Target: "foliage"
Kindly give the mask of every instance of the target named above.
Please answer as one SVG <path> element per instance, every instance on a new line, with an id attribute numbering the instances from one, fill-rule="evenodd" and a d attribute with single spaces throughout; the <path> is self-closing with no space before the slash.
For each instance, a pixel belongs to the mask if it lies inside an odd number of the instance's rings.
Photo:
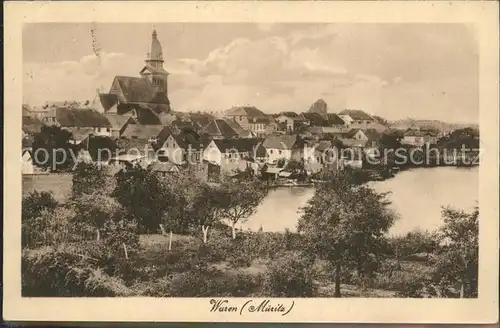
<path id="1" fill-rule="evenodd" d="M 79 296 L 93 297 L 120 296 L 129 296 L 132 292 L 126 287 L 121 279 L 107 275 L 93 264 L 93 259 L 83 254 L 82 250 L 78 248 L 68 248 L 63 245 L 55 247 L 44 247 L 34 250 L 24 250 L 22 254 L 22 295 L 26 297 L 33 296 L 43 297 L 66 296 L 78 297 Z"/>
<path id="2" fill-rule="evenodd" d="M 263 278 L 263 287 L 266 296 L 277 297 L 310 297 L 314 295 L 315 289 L 313 282 L 313 278 L 312 261 L 299 252 L 285 252 L 280 255 L 279 259 L 271 263 Z"/>
<path id="3" fill-rule="evenodd" d="M 49 214 L 54 212 L 58 204 L 51 193 L 34 191 L 22 199 L 22 216 L 21 220 L 22 224 L 22 247 L 33 246 L 43 244 L 40 234 L 41 229 L 44 229 L 47 222 L 43 219 Z"/>
<path id="4" fill-rule="evenodd" d="M 75 216 L 73 208 L 60 206 L 53 210 L 46 210 L 40 213 L 40 215 L 32 219 L 24 221 L 22 225 L 22 247 L 34 248 L 42 246 L 56 245 L 62 243 L 82 240 L 84 237 L 71 222 Z"/>
<path id="5" fill-rule="evenodd" d="M 442 147 L 448 149 L 462 149 L 463 146 L 466 149 L 473 150 L 477 150 L 479 147 L 479 133 L 477 130 L 470 128 L 465 128 L 461 129 L 457 129 L 450 133 L 449 135 L 445 136 L 438 140 L 437 146 Z"/>
<path id="6" fill-rule="evenodd" d="M 348 268 L 355 268 L 360 276 L 367 278 L 371 277 L 377 269 L 381 251 L 386 245 L 385 234 L 394 223 L 395 217 L 388 209 L 389 203 L 386 199 L 386 194 L 379 194 L 369 187 L 354 184 L 351 177 L 344 171 L 331 176 L 329 181 L 318 186 L 315 194 L 303 209 L 303 214 L 299 220 L 298 231 L 304 234 L 311 252 L 328 261 L 335 264 L 336 297 L 340 297 L 340 283 L 342 271 Z"/>
<path id="7" fill-rule="evenodd" d="M 418 231 L 412 231 L 403 236 L 393 237 L 389 239 L 390 248 L 391 252 L 395 255 L 397 259 L 405 259 L 413 255 L 423 253 L 431 254 L 436 252 L 439 247 L 439 237 L 437 234 L 433 233 Z"/>
<path id="8" fill-rule="evenodd" d="M 267 193 L 266 187 L 257 181 L 250 181 L 252 182 L 230 183 L 224 183 L 220 186 L 217 195 L 220 196 L 218 203 L 221 208 L 221 217 L 229 222 L 232 228 L 232 235 L 233 239 L 236 238 L 236 234 L 235 225 L 239 222 L 243 222 L 255 212 Z"/>
<path id="9" fill-rule="evenodd" d="M 478 221 L 479 215 L 479 210 L 477 206 L 470 214 L 446 206 L 442 212 L 444 224 L 440 231 L 443 241 L 442 251 L 438 253 L 436 260 L 436 271 L 433 278 L 440 292 L 443 296 L 456 297 L 458 296 L 468 298 L 477 297 L 478 279 L 479 225 Z"/>
<path id="10" fill-rule="evenodd" d="M 76 156 L 76 147 L 70 143 L 71 136 L 71 132 L 67 131 L 56 126 L 42 126 L 41 131 L 34 135 L 33 146 L 33 152 L 35 155 L 33 159 L 34 164 L 40 167 L 56 171 L 69 170 L 74 164 L 74 156 Z"/>
<path id="11" fill-rule="evenodd" d="M 83 194 L 90 194 L 97 191 L 105 191 L 107 188 L 103 188 L 106 184 L 107 176 L 105 171 L 101 169 L 94 163 L 79 162 L 73 171 L 72 186 L 72 198 L 75 199 L 79 197 Z"/>
<path id="12" fill-rule="evenodd" d="M 58 204 L 51 193 L 45 192 L 39 192 L 35 190 L 27 196 L 22 198 L 22 217 L 23 221 L 32 219 L 40 216 L 43 211 L 52 211 L 56 208 Z"/>

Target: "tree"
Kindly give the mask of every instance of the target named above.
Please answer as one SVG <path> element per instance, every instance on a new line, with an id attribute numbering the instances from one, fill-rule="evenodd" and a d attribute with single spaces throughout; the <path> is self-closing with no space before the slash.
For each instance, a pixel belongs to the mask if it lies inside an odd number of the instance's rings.
<path id="1" fill-rule="evenodd" d="M 193 229 L 197 230 L 201 227 L 203 235 L 203 243 L 206 244 L 208 239 L 208 231 L 210 227 L 217 223 L 221 219 L 223 210 L 223 194 L 221 189 L 216 187 L 211 186 L 205 183 L 200 183 L 196 185 L 189 191 L 190 195 L 189 200 L 187 203 L 187 219 Z"/>
<path id="2" fill-rule="evenodd" d="M 172 204 L 166 198 L 165 193 L 168 192 L 168 186 L 156 173 L 138 166 L 130 169 L 119 171 L 116 176 L 116 186 L 112 194 L 125 209 L 130 213 L 137 222 L 141 232 L 157 232 L 164 217 L 165 209 Z"/>
<path id="3" fill-rule="evenodd" d="M 34 159 L 33 157 L 34 164 L 45 169 L 49 169 L 54 171 L 67 170 L 73 167 L 76 154 L 76 147 L 70 143 L 71 136 L 71 132 L 67 131 L 56 126 L 43 126 L 40 132 L 34 135 L 33 146 Z"/>
<path id="4" fill-rule="evenodd" d="M 121 221 L 126 219 L 127 214 L 120 204 L 114 199 L 114 198 L 96 192 L 92 194 L 83 194 L 72 203 L 75 209 L 76 214 L 73 223 L 81 229 L 83 233 L 92 231 L 92 230 L 96 232 L 96 238 L 99 242 L 101 238 L 101 233 L 103 229 L 109 221 Z"/>
<path id="5" fill-rule="evenodd" d="M 35 190 L 27 196 L 22 198 L 22 221 L 27 220 L 38 217 L 45 210 L 53 211 L 57 207 L 58 203 L 54 198 L 52 194 L 48 192 L 39 192 Z"/>
<path id="6" fill-rule="evenodd" d="M 106 183 L 107 176 L 104 170 L 100 169 L 96 164 L 92 163 L 87 163 L 81 162 L 77 164 L 77 165 L 73 173 L 72 182 L 72 195 L 73 199 L 79 198 L 83 194 L 91 194 L 96 191 L 104 191 L 103 187 Z"/>
<path id="7" fill-rule="evenodd" d="M 315 289 L 313 278 L 312 261 L 301 253 L 287 251 L 283 254 L 275 261 L 271 263 L 264 276 L 263 286 L 266 296 L 281 297 L 310 297 L 314 295 Z"/>
<path id="8" fill-rule="evenodd" d="M 305 238 L 313 253 L 329 262 L 334 267 L 335 287 L 335 297 L 341 297 L 340 289 L 341 279 L 343 272 L 354 268 L 363 280 L 370 277 L 377 269 L 381 249 L 385 248 L 386 240 L 384 235 L 394 223 L 395 217 L 388 207 L 390 203 L 386 199 L 386 194 L 379 194 L 372 189 L 363 185 L 354 184 L 348 172 L 338 172 L 330 176 L 329 181 L 318 186 L 316 192 L 303 209 L 303 213 L 298 223 L 298 230 Z"/>
<path id="9" fill-rule="evenodd" d="M 438 255 L 436 262 L 436 271 L 434 279 L 438 284 L 442 294 L 447 295 L 453 294 L 454 287 L 458 284 L 459 288 L 459 298 L 466 298 L 477 297 L 478 279 L 478 258 L 479 244 L 478 240 L 479 232 L 479 226 L 478 222 L 479 212 L 479 208 L 475 207 L 473 211 L 468 213 L 448 207 L 442 209 L 442 216 L 445 223 L 440 230 L 442 238 L 443 249 Z"/>
<path id="10" fill-rule="evenodd" d="M 266 195 L 266 190 L 259 182 L 253 182 L 231 183 L 226 182 L 219 187 L 221 199 L 220 201 L 222 217 L 229 221 L 232 229 L 232 236 L 234 240 L 236 237 L 236 231 L 235 227 L 238 222 L 243 222 L 254 213 Z"/>

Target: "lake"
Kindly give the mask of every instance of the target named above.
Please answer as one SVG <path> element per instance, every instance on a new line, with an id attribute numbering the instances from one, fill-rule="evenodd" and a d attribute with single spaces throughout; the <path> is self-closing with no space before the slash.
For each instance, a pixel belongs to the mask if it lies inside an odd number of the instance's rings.
<path id="1" fill-rule="evenodd" d="M 389 235 L 400 235 L 415 229 L 426 230 L 434 230 L 442 224 L 441 217 L 441 205 L 450 205 L 468 211 L 472 210 L 479 193 L 479 167 L 468 169 L 452 167 L 439 167 L 435 168 L 421 168 L 401 172 L 396 177 L 384 181 L 370 182 L 371 186 L 377 191 L 382 192 L 390 191 L 389 199 L 392 201 L 391 208 L 401 217 L 390 230 Z M 300 209 L 314 194 L 314 188 L 288 187 L 281 187 L 271 191 L 254 215 L 250 217 L 246 223 L 241 226 L 245 229 L 258 230 L 260 226 L 266 231 L 283 231 L 287 228 L 295 232 Z"/>

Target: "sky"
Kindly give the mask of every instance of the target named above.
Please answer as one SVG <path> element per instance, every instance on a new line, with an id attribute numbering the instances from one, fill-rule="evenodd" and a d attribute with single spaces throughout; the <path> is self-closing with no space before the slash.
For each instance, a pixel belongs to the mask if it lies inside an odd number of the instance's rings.
<path id="1" fill-rule="evenodd" d="M 474 28 L 461 24 L 303 24 L 288 23 L 270 24 L 228 23 L 87 24 L 65 23 L 26 24 L 23 30 L 23 102 L 35 106 L 50 101 L 94 99 L 98 88 L 103 92 L 108 92 L 115 75 L 138 76 L 150 46 L 152 29 L 156 29 L 163 48 L 164 67 L 170 74 L 168 82 L 169 96 L 172 108 L 179 111 L 218 111 L 241 105 L 255 106 L 268 114 L 285 111 L 307 111 L 312 103 L 321 98 L 326 101 L 330 112 L 338 112 L 347 108 L 362 109 L 371 114 L 393 120 L 407 118 L 444 120 L 448 122 L 477 123 L 479 118 L 478 46 Z"/>

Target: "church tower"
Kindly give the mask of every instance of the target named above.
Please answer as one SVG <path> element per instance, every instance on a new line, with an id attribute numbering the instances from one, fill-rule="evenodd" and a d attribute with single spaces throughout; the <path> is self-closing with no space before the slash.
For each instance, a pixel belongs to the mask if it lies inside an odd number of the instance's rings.
<path id="1" fill-rule="evenodd" d="M 157 37 L 157 33 L 155 29 L 153 29 L 152 36 L 151 46 L 150 50 L 145 61 L 146 65 L 140 72 L 141 76 L 148 79 L 153 86 L 155 94 L 161 94 L 168 98 L 168 88 L 167 79 L 169 74 L 163 67 L 164 60 L 163 59 L 162 47 Z"/>

